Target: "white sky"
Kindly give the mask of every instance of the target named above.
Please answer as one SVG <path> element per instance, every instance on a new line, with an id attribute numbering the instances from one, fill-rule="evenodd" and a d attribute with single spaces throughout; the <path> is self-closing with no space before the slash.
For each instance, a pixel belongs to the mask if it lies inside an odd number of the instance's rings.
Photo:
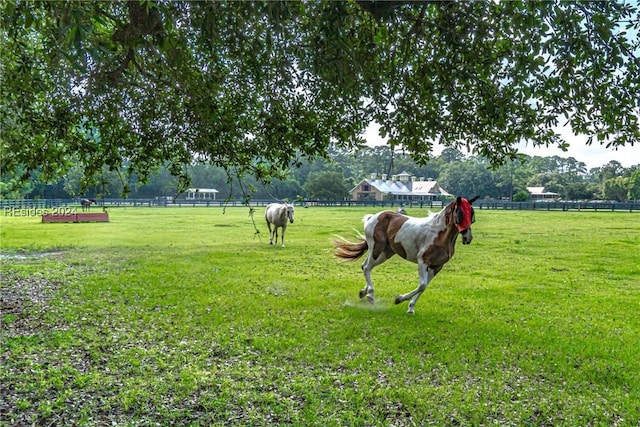
<path id="1" fill-rule="evenodd" d="M 557 156 L 565 158 L 572 157 L 581 162 L 585 163 L 588 170 L 592 168 L 604 166 L 609 162 L 613 160 L 617 161 L 625 168 L 640 164 L 640 145 L 622 147 L 617 149 L 608 149 L 601 145 L 595 142 L 590 146 L 585 145 L 586 137 L 572 135 L 571 132 L 560 132 L 570 145 L 568 151 L 564 152 L 557 148 L 535 147 L 522 143 L 517 146 L 518 150 L 523 153 L 532 156 L 539 156 L 544 157 L 553 156 Z M 386 144 L 386 139 L 381 138 L 378 133 L 379 125 L 372 123 L 367 129 L 364 135 L 367 145 L 374 146 Z M 436 146 L 433 153 L 435 156 L 439 155 L 444 147 Z M 461 153 L 468 155 L 464 149 Z"/>

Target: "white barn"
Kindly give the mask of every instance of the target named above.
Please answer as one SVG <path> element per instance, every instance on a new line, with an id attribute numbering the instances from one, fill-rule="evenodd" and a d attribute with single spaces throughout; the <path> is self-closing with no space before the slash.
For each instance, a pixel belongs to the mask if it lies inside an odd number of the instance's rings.
<path id="1" fill-rule="evenodd" d="M 406 172 L 395 175 L 391 175 L 390 180 L 386 174 L 382 174 L 379 180 L 377 174 L 373 173 L 369 179 L 364 179 L 350 191 L 351 199 L 355 201 L 377 201 L 388 200 L 403 202 L 414 202 L 435 200 L 441 196 L 452 196 L 445 190 L 434 180 L 427 180 L 423 177 L 416 177 Z"/>
<path id="2" fill-rule="evenodd" d="M 556 200 L 560 194 L 553 192 L 545 191 L 545 187 L 525 187 L 530 194 L 532 200 Z"/>
<path id="3" fill-rule="evenodd" d="M 216 200 L 216 195 L 219 191 L 215 189 L 203 188 L 189 188 L 186 193 L 186 200 Z"/>

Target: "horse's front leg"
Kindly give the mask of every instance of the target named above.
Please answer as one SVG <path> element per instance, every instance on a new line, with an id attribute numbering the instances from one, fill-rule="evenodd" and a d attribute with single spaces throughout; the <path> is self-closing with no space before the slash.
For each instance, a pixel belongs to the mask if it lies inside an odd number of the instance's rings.
<path id="1" fill-rule="evenodd" d="M 285 224 L 282 228 L 281 246 L 283 248 L 285 247 L 284 240 L 286 228 L 287 228 L 286 223 Z M 277 243 L 277 238 L 276 241 Z"/>
<path id="2" fill-rule="evenodd" d="M 395 304 L 398 304 L 402 302 L 410 299 L 411 300 L 408 307 L 407 314 L 414 314 L 414 307 L 417 301 L 422 294 L 426 289 L 428 285 L 435 275 L 436 271 L 427 267 L 423 262 L 418 262 L 419 274 L 419 284 L 417 288 L 407 294 L 403 294 L 396 296 L 395 300 Z"/>

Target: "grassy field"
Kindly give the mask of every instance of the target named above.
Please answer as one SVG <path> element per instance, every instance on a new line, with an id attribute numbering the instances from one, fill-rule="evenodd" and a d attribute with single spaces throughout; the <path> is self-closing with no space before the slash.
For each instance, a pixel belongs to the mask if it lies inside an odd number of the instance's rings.
<path id="1" fill-rule="evenodd" d="M 298 208 L 284 248 L 270 246 L 261 208 L 256 214 L 257 235 L 247 208 L 131 208 L 111 210 L 111 223 L 41 224 L 38 217 L 0 217 L 0 247 L 2 254 L 0 353 L 0 425 L 371 425 L 640 426 L 640 215 L 632 213 L 477 211 L 473 245 L 457 247 L 457 252 L 416 304 L 416 316 L 406 315 L 407 304 L 393 306 L 393 297 L 417 286 L 417 267 L 396 257 L 372 271 L 378 302 L 371 306 L 356 297 L 365 283 L 358 263 L 340 263 L 332 257 L 331 236 L 351 236 L 368 210 L 357 208 Z M 413 209 L 408 214 L 426 216 L 427 210 Z"/>

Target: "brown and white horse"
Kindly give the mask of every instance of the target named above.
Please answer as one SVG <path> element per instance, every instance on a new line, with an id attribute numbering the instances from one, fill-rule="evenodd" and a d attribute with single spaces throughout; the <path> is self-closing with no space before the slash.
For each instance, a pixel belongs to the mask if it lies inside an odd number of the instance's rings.
<path id="1" fill-rule="evenodd" d="M 367 297 L 370 302 L 374 302 L 374 290 L 371 278 L 371 270 L 396 254 L 407 260 L 418 264 L 419 284 L 416 289 L 408 293 L 396 296 L 395 301 L 396 305 L 410 299 L 408 314 L 414 314 L 414 306 L 431 281 L 454 254 L 457 237 L 461 233 L 463 245 L 469 245 L 472 240 L 471 224 L 475 221 L 472 203 L 478 199 L 478 195 L 470 200 L 458 197 L 439 212 L 433 213 L 425 218 L 416 218 L 390 211 L 385 211 L 363 217 L 365 234 L 357 243 L 344 240 L 334 240 L 335 255 L 347 261 L 354 261 L 361 257 L 365 252 L 370 251 L 362 266 L 367 285 L 359 293 L 360 298 Z"/>
<path id="2" fill-rule="evenodd" d="M 284 238 L 287 225 L 287 219 L 290 223 L 294 223 L 294 206 L 291 204 L 286 204 L 272 203 L 267 205 L 265 211 L 265 220 L 266 220 L 270 235 L 270 244 L 274 244 L 277 245 L 278 237 L 278 228 L 282 228 L 281 246 L 284 247 Z M 273 231 L 271 226 L 273 223 Z"/>

